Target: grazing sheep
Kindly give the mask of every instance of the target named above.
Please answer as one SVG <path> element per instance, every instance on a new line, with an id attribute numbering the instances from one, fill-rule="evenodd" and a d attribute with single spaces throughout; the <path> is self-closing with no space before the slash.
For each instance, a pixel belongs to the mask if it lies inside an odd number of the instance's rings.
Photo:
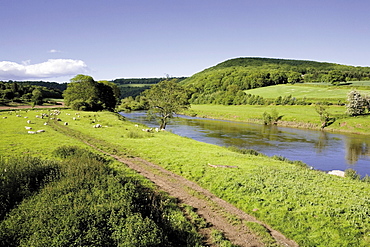
<path id="1" fill-rule="evenodd" d="M 64 125 L 68 125 L 68 122 L 64 122 Z"/>
<path id="2" fill-rule="evenodd" d="M 23 118 L 29 118 L 27 116 Z"/>
<path id="3" fill-rule="evenodd" d="M 37 132 L 33 131 L 28 131 L 28 134 L 37 134 Z"/>
<path id="4" fill-rule="evenodd" d="M 73 117 L 73 120 L 76 120 L 76 117 Z"/>
<path id="5" fill-rule="evenodd" d="M 7 117 L 3 117 L 3 119 L 7 119 Z"/>
<path id="6" fill-rule="evenodd" d="M 135 124 L 135 127 L 139 127 L 139 125 L 137 124 Z"/>
<path id="7" fill-rule="evenodd" d="M 95 124 L 97 125 L 93 125 L 93 128 L 101 128 L 103 126 L 99 124 Z"/>
<path id="8" fill-rule="evenodd" d="M 26 123 L 31 124 L 31 121 L 29 120 L 26 121 L 28 122 Z"/>
<path id="9" fill-rule="evenodd" d="M 59 118 L 57 118 L 56 121 L 63 121 Z"/>
<path id="10" fill-rule="evenodd" d="M 44 125 L 48 125 L 47 121 L 46 123 L 45 121 Z"/>
<path id="11" fill-rule="evenodd" d="M 45 132 L 45 130 L 37 130 L 37 133 Z"/>
<path id="12" fill-rule="evenodd" d="M 25 129 L 30 130 L 33 128 L 31 127 L 29 127 L 25 126 Z"/>
<path id="13" fill-rule="evenodd" d="M 21 115 L 16 115 L 16 117 L 21 117 Z"/>

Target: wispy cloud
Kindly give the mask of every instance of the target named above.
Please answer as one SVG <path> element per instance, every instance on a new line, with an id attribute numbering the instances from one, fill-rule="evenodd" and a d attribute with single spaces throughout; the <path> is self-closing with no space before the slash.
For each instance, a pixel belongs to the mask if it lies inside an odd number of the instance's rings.
<path id="1" fill-rule="evenodd" d="M 61 53 L 62 51 L 54 49 L 52 49 L 47 52 L 51 53 Z"/>
<path id="2" fill-rule="evenodd" d="M 48 61 L 41 63 L 35 64 L 31 64 L 30 61 L 23 61 L 21 64 L 13 62 L 7 61 L 0 61 L 0 80 L 26 80 L 30 79 L 51 78 L 73 75 L 86 72 L 88 71 L 88 67 L 82 60 L 64 59 L 49 59 Z"/>

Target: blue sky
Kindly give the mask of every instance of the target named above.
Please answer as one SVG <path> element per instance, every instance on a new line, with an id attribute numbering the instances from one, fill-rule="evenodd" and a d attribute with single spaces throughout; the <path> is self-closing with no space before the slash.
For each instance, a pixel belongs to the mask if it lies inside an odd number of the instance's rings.
<path id="1" fill-rule="evenodd" d="M 96 80 L 111 80 L 117 78 L 163 77 L 167 74 L 171 76 L 190 76 L 204 69 L 231 58 L 242 57 L 267 57 L 312 60 L 359 66 L 370 66 L 370 0 L 313 0 L 309 1 L 287 0 L 122 0 L 0 0 L 1 13 L 0 18 L 0 80 L 39 80 L 64 82 L 80 73 L 90 75 Z"/>

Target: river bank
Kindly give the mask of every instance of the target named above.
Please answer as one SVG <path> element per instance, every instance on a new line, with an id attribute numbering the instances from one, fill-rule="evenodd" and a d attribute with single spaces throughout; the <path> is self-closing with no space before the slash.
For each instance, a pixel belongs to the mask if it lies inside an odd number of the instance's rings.
<path id="1" fill-rule="evenodd" d="M 240 105 L 236 106 L 210 105 L 192 105 L 190 109 L 182 114 L 190 116 L 194 116 L 206 118 L 225 120 L 263 124 L 263 112 L 271 113 L 272 110 L 276 110 L 282 118 L 277 124 L 278 126 L 319 130 L 321 129 L 321 124 L 319 115 L 316 111 L 314 106 L 287 105 L 283 106 L 279 105 L 275 106 L 270 105 L 266 106 Z M 370 135 L 370 115 L 351 117 L 345 115 L 345 106 L 328 106 L 327 110 L 335 119 L 334 123 L 326 127 L 324 130 L 330 132 L 359 134 Z"/>

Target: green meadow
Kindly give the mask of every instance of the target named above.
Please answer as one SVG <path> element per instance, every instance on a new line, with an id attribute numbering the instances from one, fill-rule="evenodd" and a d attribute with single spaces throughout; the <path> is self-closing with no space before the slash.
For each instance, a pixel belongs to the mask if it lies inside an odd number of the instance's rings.
<path id="1" fill-rule="evenodd" d="M 255 216 L 303 246 L 368 246 L 370 242 L 370 196 L 370 184 L 363 181 L 337 177 L 307 168 L 299 162 L 288 162 L 280 157 L 271 158 L 257 153 L 244 150 L 229 149 L 199 142 L 167 132 L 150 133 L 140 130 L 146 126 L 135 127 L 135 123 L 122 120 L 117 114 L 106 112 L 82 112 L 76 120 L 71 119 L 76 116 L 74 111 L 62 110 L 61 122 L 51 122 L 44 133 L 34 135 L 26 134 L 24 127 L 26 119 L 15 116 L 15 113 L 1 112 L 0 124 L 6 127 L 6 131 L 1 130 L 1 154 L 6 157 L 12 154 L 27 154 L 50 159 L 52 151 L 62 145 L 86 146 L 80 140 L 89 140 L 102 149 L 112 153 L 123 153 L 144 158 L 199 184 L 247 213 Z M 33 118 L 38 113 L 31 111 L 23 114 L 35 120 L 34 129 L 43 128 L 43 121 Z M 238 166 L 238 168 L 213 168 L 206 164 Z M 95 123 L 101 124 L 103 128 L 92 128 Z M 54 125 L 64 127 L 57 129 Z M 69 122 L 65 127 L 64 122 Z"/>
<path id="2" fill-rule="evenodd" d="M 334 86 L 328 85 L 302 84 L 295 84 L 293 85 L 281 84 L 278 85 L 247 90 L 245 92 L 249 94 L 257 95 L 261 96 L 265 98 L 276 98 L 282 95 L 282 97 L 291 95 L 293 97 L 301 99 L 306 98 L 306 99 L 317 100 L 319 101 L 323 99 L 330 100 L 340 100 L 344 101 L 347 97 L 348 92 L 356 85 L 360 84 L 354 84 L 351 86 Z M 364 94 L 370 95 L 370 89 L 361 89 L 357 91 L 359 91 Z M 370 85 L 370 84 L 363 84 L 366 85 Z"/>

